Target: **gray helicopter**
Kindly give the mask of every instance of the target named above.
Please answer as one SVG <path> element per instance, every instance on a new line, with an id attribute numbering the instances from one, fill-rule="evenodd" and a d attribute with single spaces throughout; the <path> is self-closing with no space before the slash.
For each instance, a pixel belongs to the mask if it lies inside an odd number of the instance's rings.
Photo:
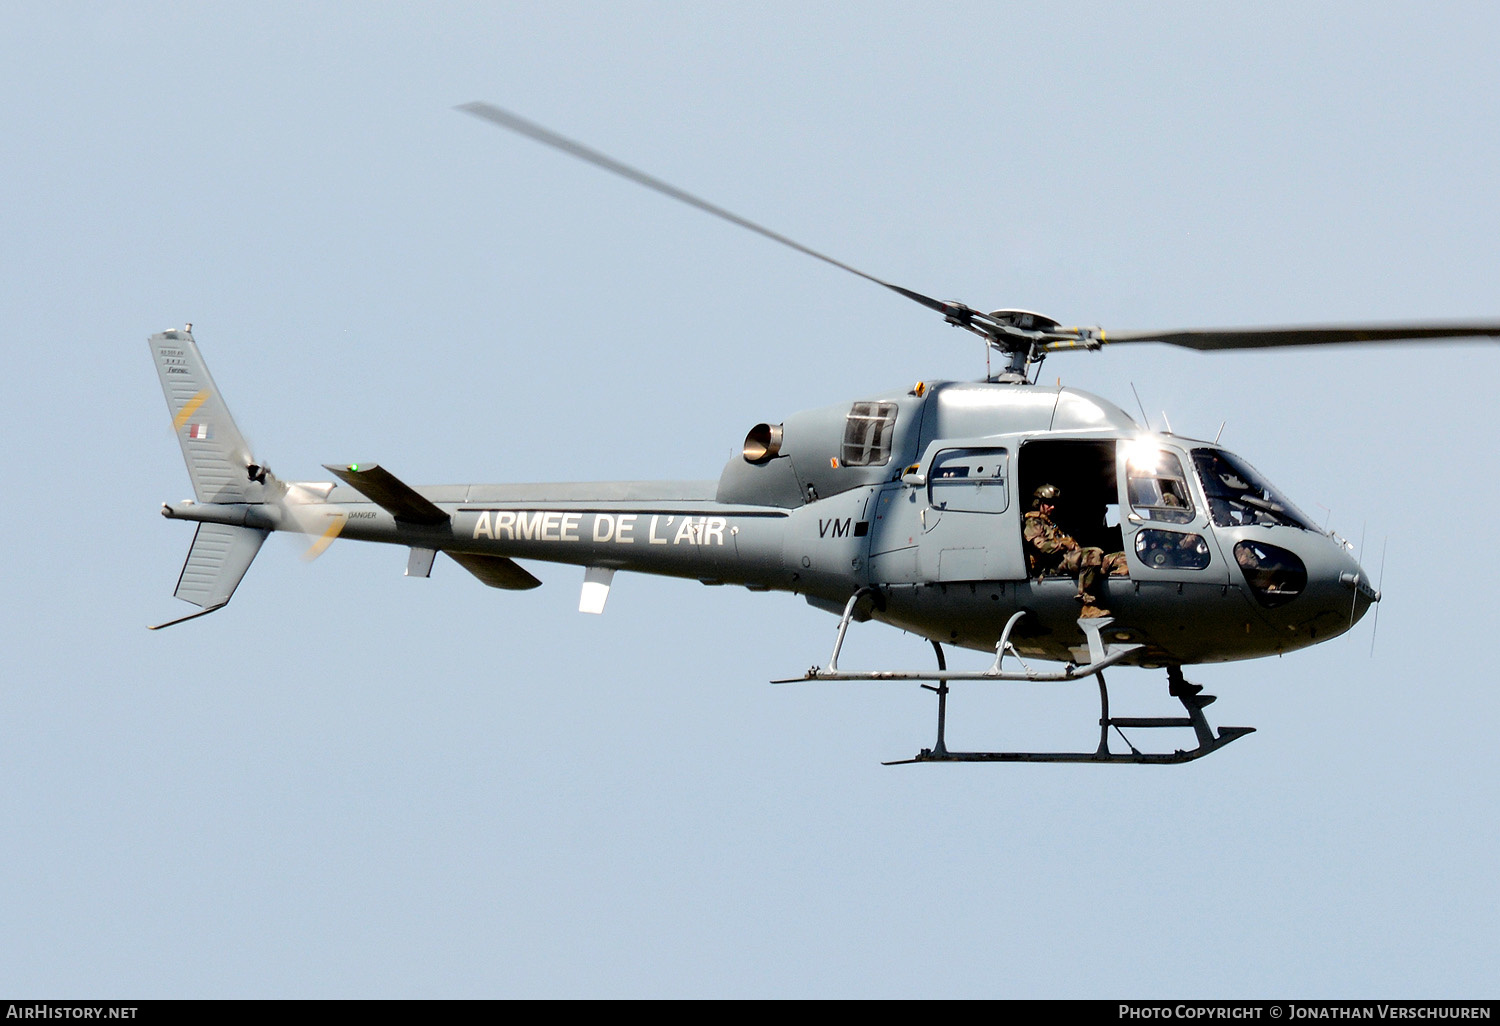
<path id="1" fill-rule="evenodd" d="M 199 525 L 174 594 L 200 610 L 152 629 L 183 622 L 226 606 L 269 532 L 307 534 L 312 557 L 340 538 L 405 546 L 407 576 L 428 577 L 440 551 L 491 588 L 524 591 L 541 583 L 517 558 L 584 567 L 580 611 L 602 613 L 615 572 L 623 570 L 793 593 L 840 618 L 831 657 L 795 681 L 915 681 L 938 695 L 936 745 L 898 763 L 941 761 L 1175 763 L 1198 759 L 1254 729 L 1210 726 L 1203 709 L 1215 699 L 1183 676 L 1183 666 L 1281 654 L 1337 637 L 1356 623 L 1381 596 L 1344 541 L 1316 525 L 1245 460 L 1214 443 L 1151 430 L 1108 401 L 1079 390 L 1036 384 L 1036 370 L 1048 354 L 1138 341 L 1207 350 L 1500 337 L 1500 324 L 1429 323 L 1117 333 L 1069 326 L 1027 310 L 982 312 L 959 302 L 936 300 L 864 273 L 497 107 L 476 102 L 460 108 L 890 289 L 984 339 L 1002 366 L 977 382 L 926 381 L 753 426 L 717 481 L 410 486 L 377 464 L 325 465 L 337 482 L 283 482 L 249 451 L 187 328 L 156 333 L 149 341 L 196 498 L 163 506 L 162 515 Z M 956 752 L 945 747 L 946 703 L 951 681 L 1079 681 L 1092 676 L 1099 686 L 1099 743 L 1093 752 Z M 837 666 L 849 624 L 874 619 L 930 640 L 935 669 L 853 672 Z M 1117 665 L 1164 669 L 1182 717 L 1113 717 L 1103 671 Z M 1197 745 L 1168 752 L 1140 752 L 1125 729 L 1190 728 Z M 944 644 L 994 653 L 993 664 L 978 672 L 947 670 Z M 1036 542 L 1045 532 L 1069 551 L 1103 555 L 1091 573 Z M 1060 662 L 1061 669 L 1037 670 L 1025 660 Z M 1110 749 L 1111 730 L 1129 751 Z"/>

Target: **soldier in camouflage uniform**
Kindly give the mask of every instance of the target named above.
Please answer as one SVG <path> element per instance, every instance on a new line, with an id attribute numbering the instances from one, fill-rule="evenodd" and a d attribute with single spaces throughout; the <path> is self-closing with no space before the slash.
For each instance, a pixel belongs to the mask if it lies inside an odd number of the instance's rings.
<path id="1" fill-rule="evenodd" d="M 1055 485 L 1044 484 L 1033 492 L 1032 509 L 1025 514 L 1024 538 L 1028 553 L 1028 565 L 1037 577 L 1049 572 L 1060 572 L 1078 578 L 1078 591 L 1076 597 L 1083 605 L 1080 616 L 1084 618 L 1109 616 L 1109 610 L 1097 606 L 1094 587 L 1101 572 L 1107 575 L 1125 575 L 1127 570 L 1124 552 L 1106 554 L 1098 547 L 1082 547 L 1052 521 L 1051 516 L 1062 493 Z"/>

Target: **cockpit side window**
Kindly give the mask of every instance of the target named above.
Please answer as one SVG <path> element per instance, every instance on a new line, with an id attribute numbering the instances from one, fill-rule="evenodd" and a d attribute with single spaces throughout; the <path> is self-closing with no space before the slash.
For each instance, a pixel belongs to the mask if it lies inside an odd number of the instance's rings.
<path id="1" fill-rule="evenodd" d="M 1194 519 L 1193 504 L 1181 462 L 1175 454 L 1162 449 L 1150 448 L 1131 452 L 1127 461 L 1127 485 L 1130 504 L 1133 512 L 1142 519 L 1168 523 L 1184 524 Z"/>
<path id="2" fill-rule="evenodd" d="M 1211 559 L 1209 548 L 1202 535 L 1152 529 L 1142 529 L 1136 533 L 1135 550 L 1141 562 L 1151 569 L 1203 569 L 1209 566 Z"/>
<path id="3" fill-rule="evenodd" d="M 890 402 L 858 402 L 853 405 L 847 418 L 841 453 L 841 463 L 848 467 L 884 465 L 890 461 L 893 431 L 897 414 L 897 404 Z"/>
<path id="4" fill-rule="evenodd" d="M 1308 530 L 1316 530 L 1309 519 L 1244 461 L 1223 450 L 1200 448 L 1193 450 L 1193 461 L 1203 487 L 1212 519 L 1217 526 L 1290 526 Z"/>

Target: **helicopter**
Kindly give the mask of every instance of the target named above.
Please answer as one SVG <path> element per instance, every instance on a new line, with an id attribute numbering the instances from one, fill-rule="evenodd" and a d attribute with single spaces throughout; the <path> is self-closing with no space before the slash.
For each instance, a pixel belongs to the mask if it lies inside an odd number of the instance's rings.
<path id="1" fill-rule="evenodd" d="M 1072 326 L 1026 309 L 982 311 L 961 302 L 938 300 L 866 273 L 501 108 L 477 101 L 458 108 L 893 291 L 981 338 L 1001 363 L 978 381 L 926 381 L 755 424 L 716 481 L 411 486 L 377 463 L 323 465 L 336 481 L 282 481 L 249 450 L 187 326 L 151 335 L 149 343 L 194 491 L 194 500 L 163 504 L 162 515 L 198 525 L 174 593 L 199 610 L 152 627 L 177 625 L 226 606 L 270 532 L 309 536 L 312 559 L 339 538 L 404 546 L 407 576 L 428 578 L 441 552 L 490 588 L 524 591 L 542 584 L 518 559 L 582 566 L 581 612 L 602 613 L 616 572 L 624 570 L 797 595 L 840 618 L 827 664 L 779 681 L 911 681 L 937 694 L 936 744 L 888 765 L 933 762 L 1186 763 L 1215 751 L 1255 729 L 1210 725 L 1204 710 L 1216 698 L 1185 678 L 1184 667 L 1278 655 L 1347 633 L 1380 599 L 1379 588 L 1342 539 L 1315 524 L 1248 462 L 1217 443 L 1152 429 L 1107 400 L 1074 388 L 1038 384 L 1040 363 L 1051 354 L 1149 342 L 1213 351 L 1295 346 L 1500 337 L 1500 323 L 1414 323 L 1120 332 Z M 1091 677 L 1100 691 L 1099 741 L 1092 752 L 951 751 L 945 741 L 951 682 L 1085 682 Z M 851 622 L 881 622 L 928 640 L 935 669 L 851 671 L 837 665 Z M 1112 716 L 1104 671 L 1117 666 L 1164 670 L 1183 717 Z M 1124 731 L 1189 728 L 1194 747 L 1142 752 Z M 1035 545 L 1043 527 L 1079 553 L 1097 553 L 1092 573 Z M 949 670 L 944 645 L 994 654 L 984 671 Z M 1035 669 L 1028 660 L 1062 664 L 1059 669 Z"/>

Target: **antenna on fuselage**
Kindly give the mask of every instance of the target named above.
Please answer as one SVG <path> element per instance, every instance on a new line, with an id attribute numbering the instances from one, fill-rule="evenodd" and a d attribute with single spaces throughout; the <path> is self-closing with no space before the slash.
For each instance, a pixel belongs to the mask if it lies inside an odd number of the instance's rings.
<path id="1" fill-rule="evenodd" d="M 1142 417 L 1142 425 L 1147 431 L 1151 430 L 1149 418 L 1145 411 L 1144 406 L 1133 382 L 1131 382 L 1130 386 L 1138 404 Z"/>
<path id="2" fill-rule="evenodd" d="M 1362 523 L 1360 544 L 1356 556 L 1356 561 L 1360 569 L 1360 575 L 1363 575 L 1363 550 L 1367 528 L 1367 521 Z M 1359 580 L 1357 576 L 1353 589 L 1354 593 L 1351 602 L 1350 629 L 1354 626 L 1357 609 L 1357 605 L 1359 594 Z M 1372 648 L 1373 646 L 1373 635 L 1372 637 Z"/>

